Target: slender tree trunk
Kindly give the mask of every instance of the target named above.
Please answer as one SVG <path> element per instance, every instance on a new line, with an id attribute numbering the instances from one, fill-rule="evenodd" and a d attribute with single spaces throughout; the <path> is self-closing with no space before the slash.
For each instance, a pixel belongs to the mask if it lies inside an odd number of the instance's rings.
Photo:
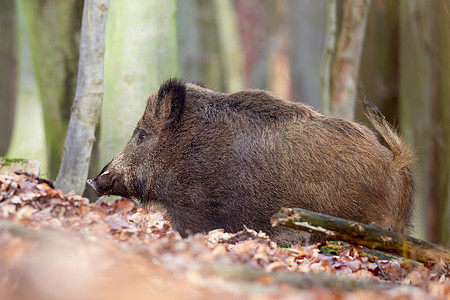
<path id="1" fill-rule="evenodd" d="M 290 56 L 292 87 L 292 97 L 296 100 L 311 105 L 317 109 L 320 107 L 320 69 L 322 52 L 324 44 L 323 39 L 325 31 L 325 1 L 309 0 L 288 0 L 289 17 Z"/>
<path id="2" fill-rule="evenodd" d="M 280 31 L 280 24 L 287 23 L 280 18 L 276 5 L 283 5 L 285 1 L 267 1 L 263 2 L 258 0 L 237 0 L 235 2 L 239 28 L 239 33 L 243 55 L 244 80 L 246 88 L 254 88 L 265 89 L 269 88 L 269 76 L 268 69 L 269 55 L 273 49 L 274 33 Z"/>
<path id="3" fill-rule="evenodd" d="M 44 132 L 43 112 L 36 80 L 33 71 L 28 34 L 22 9 L 17 4 L 16 15 L 16 40 L 17 70 L 18 74 L 17 79 L 17 97 L 12 137 L 8 148 L 7 157 L 33 159 L 41 162 L 41 176 L 48 177 L 46 147 Z"/>
<path id="4" fill-rule="evenodd" d="M 450 247 L 450 11 L 450 0 L 443 0 L 445 1 L 434 2 L 435 19 L 437 23 L 438 41 L 437 45 L 438 49 L 439 73 L 437 104 L 436 110 L 437 114 L 436 121 L 436 127 L 434 131 L 436 135 L 436 176 L 437 180 L 434 187 L 436 198 L 436 205 L 435 209 L 437 215 L 435 227 L 436 231 L 436 241 L 447 247 Z"/>
<path id="5" fill-rule="evenodd" d="M 341 31 L 339 37 L 335 59 L 333 65 L 332 74 L 333 78 L 332 82 L 331 105 L 330 111 L 333 116 L 344 118 L 350 120 L 354 120 L 354 110 L 357 91 L 358 76 L 360 60 L 363 46 L 367 17 L 371 0 L 346 0 L 344 7 L 344 12 Z"/>
<path id="6" fill-rule="evenodd" d="M 177 15 L 178 41 L 179 45 L 178 52 L 180 76 L 187 81 L 197 81 L 202 82 L 212 89 L 220 91 L 235 91 L 243 88 L 243 67 L 241 49 L 237 25 L 236 15 L 233 1 L 227 0 L 221 1 L 199 0 L 178 0 Z"/>
<path id="7" fill-rule="evenodd" d="M 434 100 L 432 84 L 433 73 L 429 50 L 433 48 L 431 36 L 431 21 L 433 17 L 431 13 L 431 7 L 426 1 L 418 0 L 401 0 L 400 5 L 400 111 L 401 130 L 411 149 L 415 150 L 416 159 L 414 166 L 414 170 L 417 187 L 414 221 L 415 235 L 422 239 L 428 239 L 429 209 L 431 190 L 430 184 L 432 159 L 431 157 L 433 141 L 431 123 L 431 104 Z"/>
<path id="8" fill-rule="evenodd" d="M 176 0 L 168 0 L 163 2 L 156 0 L 149 0 L 143 1 L 132 0 L 128 1 L 111 1 L 106 32 L 106 42 L 104 88 L 100 134 L 100 143 L 99 147 L 101 164 L 106 164 L 123 148 L 144 111 L 146 100 L 151 93 L 156 91 L 162 81 L 178 75 L 177 68 L 176 2 Z"/>
<path id="9" fill-rule="evenodd" d="M 5 155 L 9 145 L 12 132 L 12 128 L 14 120 L 14 116 L 16 92 L 16 78 L 15 33 L 15 0 L 1 0 L 0 5 L 0 87 L 0 156 Z"/>
<path id="10" fill-rule="evenodd" d="M 320 80 L 321 84 L 321 96 L 320 109 L 322 113 L 328 115 L 330 112 L 330 84 L 331 80 L 330 71 L 333 59 L 335 53 L 336 43 L 337 21 L 337 5 L 336 0 L 327 0 L 326 11 L 326 21 L 325 44 L 323 52 L 321 70 Z"/>
<path id="11" fill-rule="evenodd" d="M 199 20 L 199 15 L 200 9 L 198 0 L 177 0 L 177 26 L 179 74 L 182 79 L 189 81 L 199 81 L 206 82 L 201 73 L 203 59 L 205 54 L 203 49 L 200 44 L 201 36 L 201 28 Z"/>
<path id="12" fill-rule="evenodd" d="M 368 17 L 366 33 L 360 67 L 359 77 L 362 87 L 359 97 L 367 100 L 373 103 L 382 111 L 389 123 L 398 125 L 399 119 L 398 115 L 399 93 L 399 47 L 398 43 L 399 39 L 399 1 L 395 0 L 387 1 L 372 1 Z M 365 119 L 362 107 L 362 101 L 356 101 L 355 120 L 361 120 Z"/>
<path id="13" fill-rule="evenodd" d="M 81 33 L 80 53 L 78 72 L 78 82 L 66 139 L 62 161 L 56 181 L 56 186 L 65 192 L 74 189 L 77 194 L 81 195 L 84 191 L 89 168 L 90 159 L 93 145 L 95 141 L 95 130 L 99 119 L 103 94 L 103 62 L 105 47 L 105 30 L 109 4 L 109 0 L 85 0 L 83 14 Z"/>
<path id="14" fill-rule="evenodd" d="M 235 7 L 232 0 L 221 0 L 219 1 L 213 1 L 219 38 L 221 59 L 224 73 L 225 91 L 230 92 L 240 91 L 243 87 L 243 75 L 242 52 L 237 25 L 237 20 L 235 11 Z"/>
<path id="15" fill-rule="evenodd" d="M 39 1 L 31 0 L 19 0 L 19 5 L 24 12 L 29 35 L 34 71 L 40 92 L 43 109 L 50 177 L 54 178 L 57 174 L 63 149 L 63 141 L 65 137 L 71 106 L 75 92 L 78 51 L 78 46 L 74 35 L 79 29 L 78 25 L 77 6 L 80 0 L 43 0 Z"/>
<path id="16" fill-rule="evenodd" d="M 179 70 L 179 74 L 184 80 L 193 82 L 196 81 L 204 83 L 209 88 L 222 91 L 226 91 L 223 68 L 221 59 L 217 23 L 215 17 L 213 1 L 207 0 L 177 0 L 177 11 L 178 48 Z"/>

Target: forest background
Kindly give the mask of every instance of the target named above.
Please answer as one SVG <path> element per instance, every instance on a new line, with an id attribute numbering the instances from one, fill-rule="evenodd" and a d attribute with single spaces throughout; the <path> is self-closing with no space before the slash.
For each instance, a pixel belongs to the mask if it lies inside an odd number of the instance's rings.
<path id="1" fill-rule="evenodd" d="M 337 46 L 344 18 L 345 1 L 321 0 L 156 0 L 138 1 L 112 0 L 108 8 L 104 55 L 103 102 L 89 169 L 95 175 L 126 143 L 143 111 L 146 99 L 166 79 L 176 76 L 188 81 L 200 81 L 216 91 L 231 92 L 247 88 L 267 89 L 284 98 L 303 102 L 326 114 L 331 114 L 321 101 L 324 95 L 323 64 L 333 65 L 333 61 L 326 63 L 331 2 L 336 4 L 336 39 L 332 45 Z M 417 184 L 414 236 L 450 247 L 450 0 L 359 0 L 368 7 L 361 44 L 362 48 L 357 75 L 357 93 L 355 103 L 349 102 L 350 118 L 364 123 L 361 106 L 363 99 L 375 103 L 391 123 L 396 126 L 415 154 L 414 172 Z M 57 178 L 76 89 L 83 6 L 83 0 L 1 0 L 0 6 L 0 157 L 36 159 L 42 163 L 41 176 L 53 180 Z"/>

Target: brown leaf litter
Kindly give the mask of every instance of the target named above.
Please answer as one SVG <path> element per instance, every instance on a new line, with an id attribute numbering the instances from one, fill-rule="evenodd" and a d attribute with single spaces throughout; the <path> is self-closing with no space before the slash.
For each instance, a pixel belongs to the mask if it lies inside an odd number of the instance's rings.
<path id="1" fill-rule="evenodd" d="M 328 252 L 324 248 L 325 244 L 318 244 L 305 247 L 297 246 L 287 249 L 280 248 L 263 233 L 248 229 L 232 234 L 219 229 L 205 234 L 196 234 L 184 239 L 173 229 L 163 213 L 150 207 L 145 209 L 130 200 L 122 199 L 115 202 L 90 203 L 87 199 L 73 193 L 64 194 L 47 182 L 26 174 L 0 175 L 0 299 L 117 299 L 121 298 L 146 299 L 153 297 L 165 299 L 232 299 L 236 298 L 263 299 L 372 299 L 450 299 L 449 266 L 441 265 L 429 267 L 399 259 L 381 260 L 366 254 L 362 247 L 355 245 Z"/>

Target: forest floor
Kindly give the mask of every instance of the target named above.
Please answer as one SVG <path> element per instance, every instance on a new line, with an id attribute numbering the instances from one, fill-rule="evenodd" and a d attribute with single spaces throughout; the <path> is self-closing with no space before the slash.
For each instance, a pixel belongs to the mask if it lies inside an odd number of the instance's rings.
<path id="1" fill-rule="evenodd" d="M 232 234 L 217 230 L 204 234 L 197 234 L 184 239 L 173 230 L 163 214 L 150 208 L 145 209 L 128 200 L 119 200 L 115 202 L 90 203 L 88 199 L 71 193 L 65 195 L 59 190 L 53 189 L 49 183 L 25 174 L 0 175 L 0 299 L 152 299 L 268 299 L 402 299 L 450 299 L 450 281 L 449 266 L 443 264 L 425 265 L 396 258 L 380 259 L 366 254 L 361 246 L 336 243 L 317 244 L 304 247 L 280 248 L 264 234 L 248 229 Z"/>

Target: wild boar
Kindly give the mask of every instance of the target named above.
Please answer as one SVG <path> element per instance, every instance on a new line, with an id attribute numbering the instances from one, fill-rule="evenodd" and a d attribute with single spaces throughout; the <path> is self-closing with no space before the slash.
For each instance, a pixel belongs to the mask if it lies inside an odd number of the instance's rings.
<path id="1" fill-rule="evenodd" d="M 366 223 L 373 222 L 384 228 L 405 233 L 410 228 L 414 186 L 410 169 L 411 153 L 374 104 L 364 103 L 365 113 L 380 135 L 380 142 L 373 131 L 360 124 L 322 115 L 303 104 L 284 100 L 267 91 L 249 90 L 228 94 L 216 92 L 195 84 L 186 83 L 178 79 L 171 79 L 162 84 L 158 90 L 148 98 L 144 114 L 126 146 L 95 178 L 87 181 L 99 196 L 109 194 L 135 198 L 145 203 L 159 203 L 165 208 L 174 228 L 184 236 L 188 233 L 205 232 L 219 228 L 229 232 L 240 231 L 244 226 L 265 232 L 276 240 L 284 239 L 288 229 L 272 228 L 269 218 L 282 207 L 296 207 Z"/>

